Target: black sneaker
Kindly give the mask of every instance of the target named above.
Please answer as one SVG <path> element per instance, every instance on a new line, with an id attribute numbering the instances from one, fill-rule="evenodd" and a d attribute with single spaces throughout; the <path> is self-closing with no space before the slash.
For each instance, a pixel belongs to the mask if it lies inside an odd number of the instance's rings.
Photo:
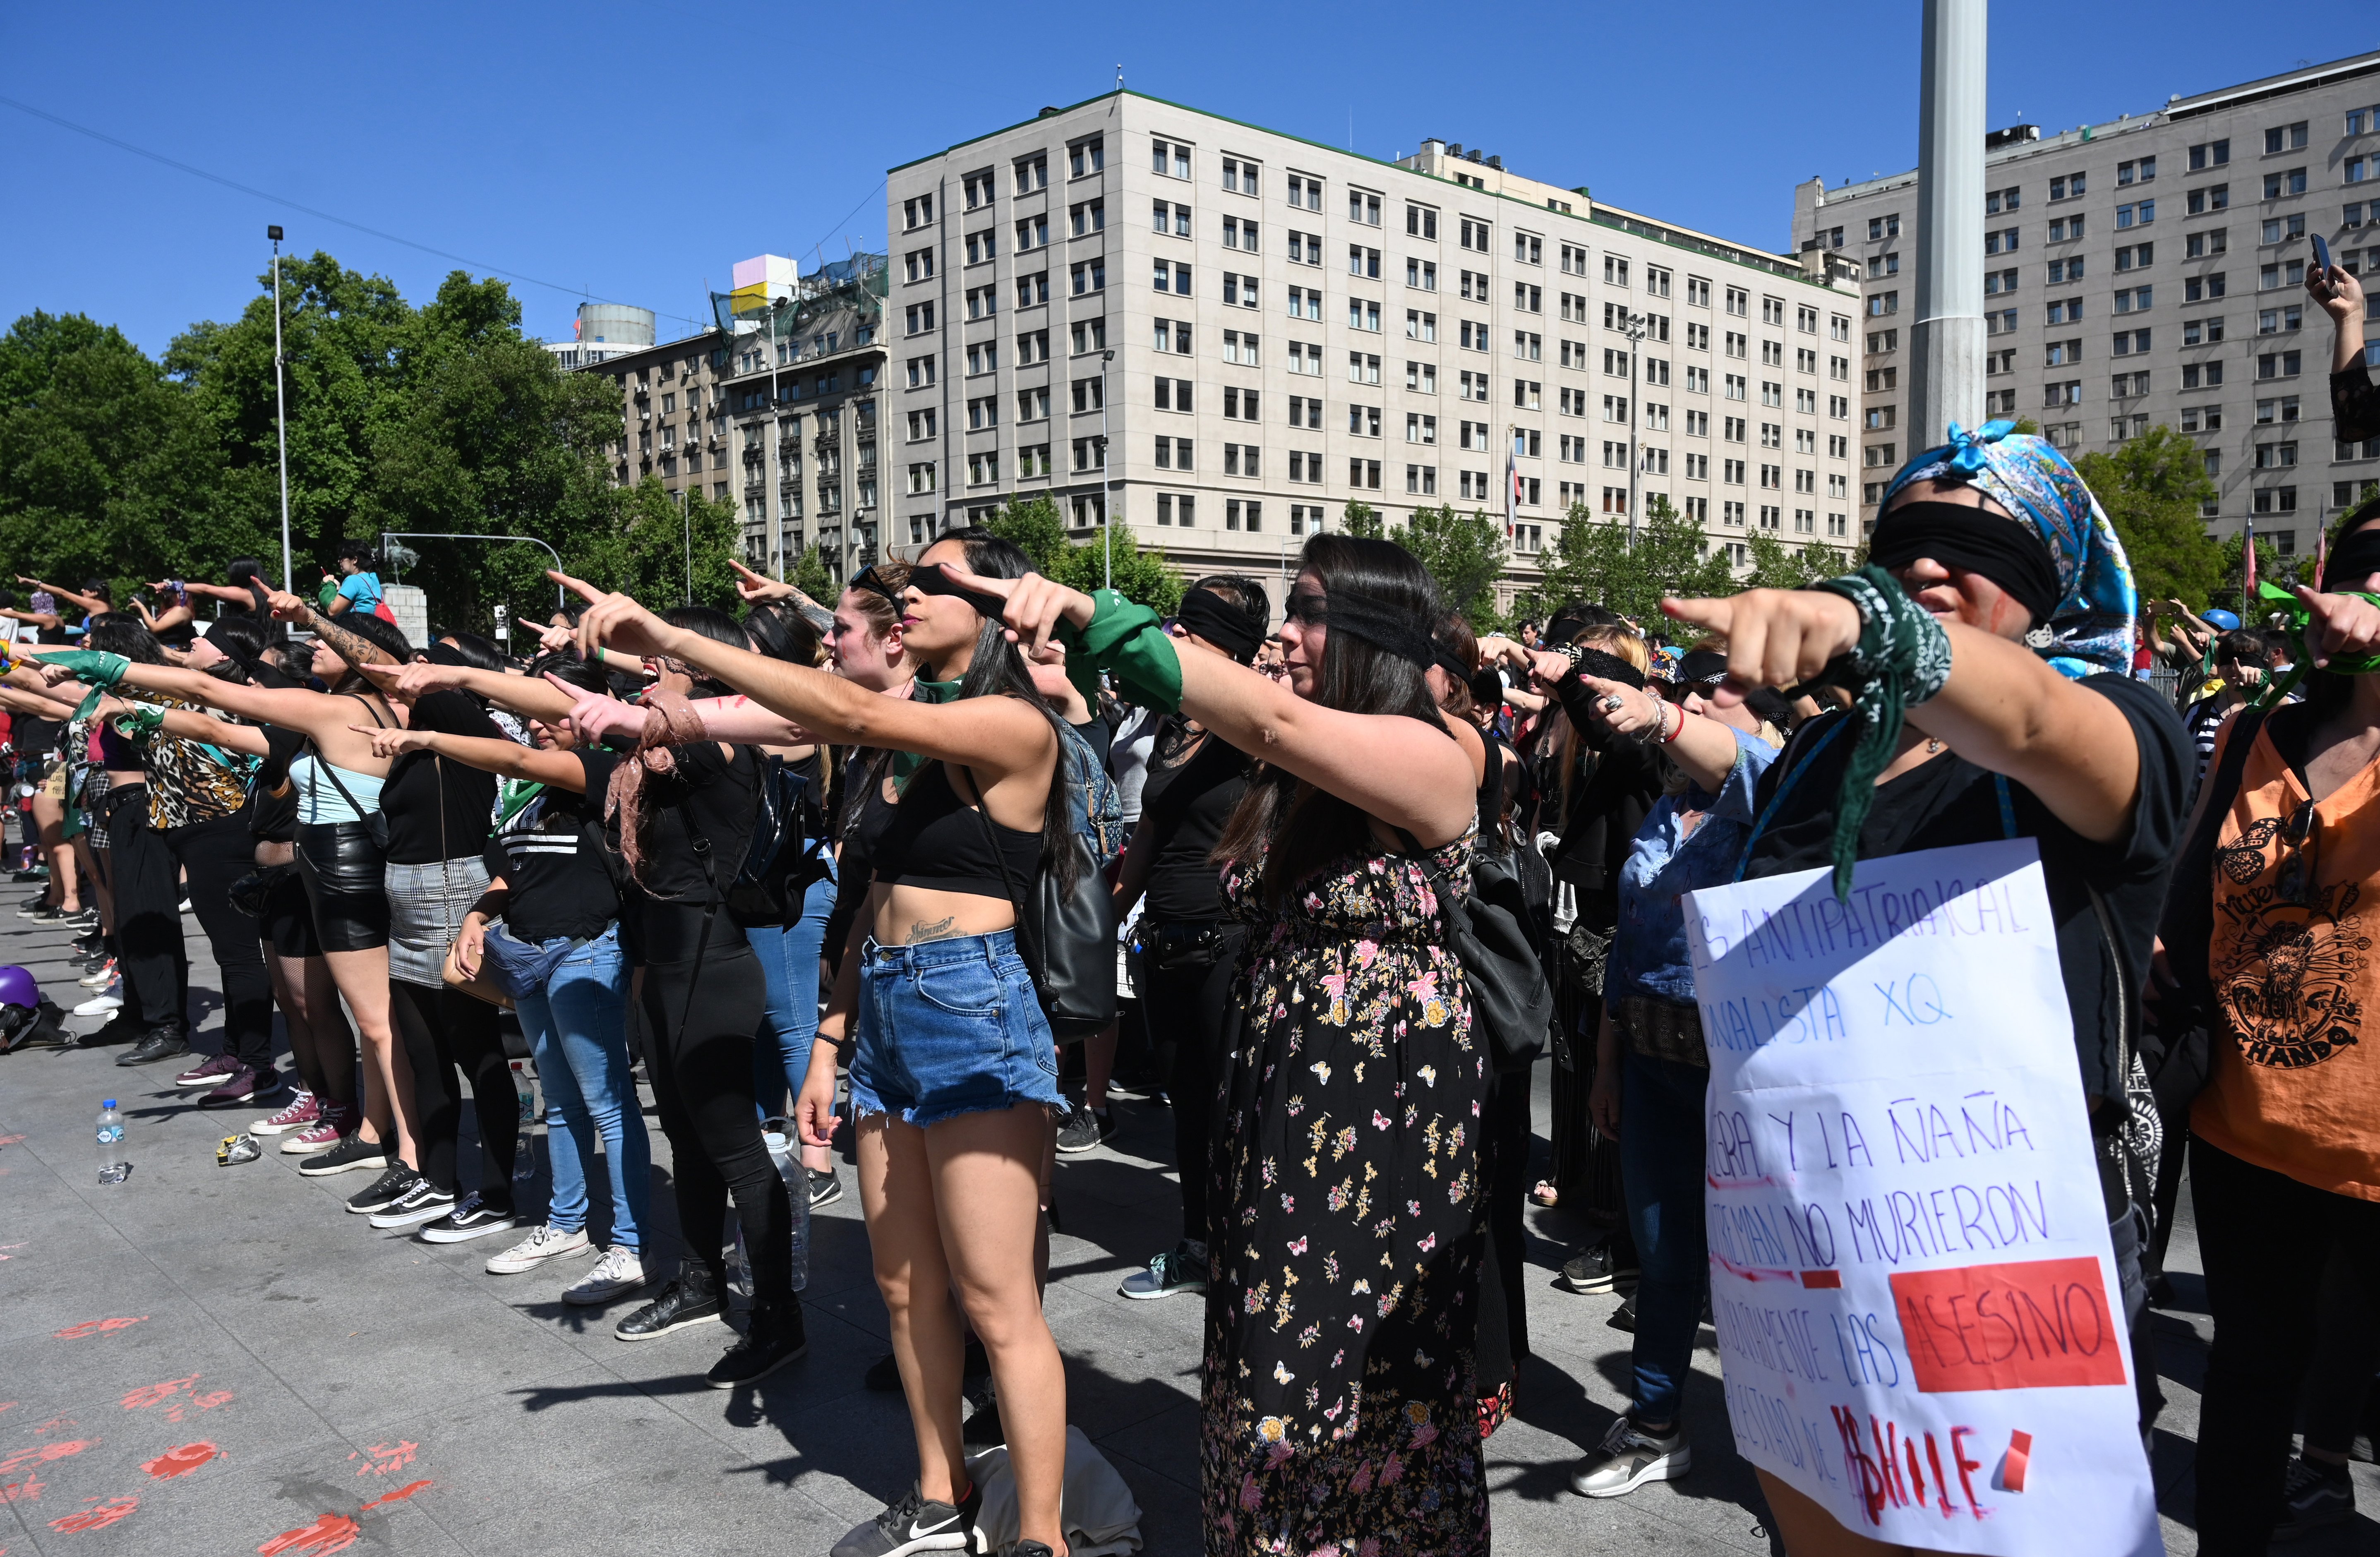
<path id="1" fill-rule="evenodd" d="M 1607 1325 L 1610 1328 L 1631 1333 L 1635 1332 L 1637 1326 L 1637 1294 L 1632 1290 L 1619 1308 L 1607 1320 Z"/>
<path id="2" fill-rule="evenodd" d="M 1640 1274 L 1637 1265 L 1616 1259 L 1611 1241 L 1605 1241 L 1565 1262 L 1557 1283 L 1572 1292 L 1589 1295 L 1633 1289 Z"/>
<path id="3" fill-rule="evenodd" d="M 358 1129 L 351 1132 L 327 1151 L 301 1160 L 297 1169 L 304 1176 L 325 1176 L 353 1170 L 377 1170 L 391 1166 L 383 1143 L 365 1141 Z"/>
<path id="4" fill-rule="evenodd" d="M 1091 1151 L 1101 1146 L 1112 1130 L 1112 1124 L 1104 1125 L 1087 1105 L 1077 1102 L 1059 1126 L 1056 1137 L 1055 1150 L 1062 1154 L 1077 1154 Z"/>
<path id="5" fill-rule="evenodd" d="M 414 1227 L 447 1214 L 455 1206 L 455 1195 L 433 1185 L 425 1175 L 410 1176 L 395 1198 L 370 1214 L 370 1226 L 383 1231 Z M 357 1198 L 374 1198 L 378 1184 Z M 350 1200 L 350 1210 L 363 1209 Z M 392 1174 L 403 1171 L 393 1167 Z"/>
<path id="6" fill-rule="evenodd" d="M 838 1200 L 844 1197 L 844 1191 L 837 1172 L 831 1170 L 805 1170 L 810 1207 L 812 1210 Z"/>
<path id="7" fill-rule="evenodd" d="M 888 1352 L 872 1364 L 864 1376 L 864 1387 L 875 1393 L 900 1393 L 903 1388 L 895 1354 Z M 963 1356 L 963 1389 L 970 1389 L 990 1378 L 988 1356 L 979 1339 L 970 1337 L 965 1343 Z"/>
<path id="8" fill-rule="evenodd" d="M 683 1265 L 678 1275 L 670 1281 L 654 1299 L 630 1313 L 614 1329 L 615 1339 L 628 1342 L 653 1339 L 693 1324 L 723 1321 L 726 1309 L 707 1267 L 689 1261 Z"/>
<path id="9" fill-rule="evenodd" d="M 79 1047 L 100 1047 L 126 1043 L 137 1043 L 148 1035 L 148 1028 L 127 1011 L 121 1010 L 100 1028 L 76 1040 Z"/>
<path id="10" fill-rule="evenodd" d="M 2281 1514 L 2270 1539 L 2284 1542 L 2323 1529 L 2347 1523 L 2355 1516 L 2353 1484 L 2347 1466 L 2316 1462 L 2301 1455 L 2291 1464 L 2285 1485 Z"/>
<path id="11" fill-rule="evenodd" d="M 115 1063 L 120 1067 L 143 1065 L 185 1055 L 190 1052 L 187 1031 L 179 1022 L 164 1022 L 151 1028 L 131 1051 L 118 1057 Z"/>
<path id="12" fill-rule="evenodd" d="M 465 1196 L 449 1213 L 421 1226 L 419 1235 L 423 1241 L 442 1244 L 465 1242 L 483 1236 L 513 1230 L 517 1224 L 517 1217 L 512 1210 L 490 1207 L 476 1190 Z"/>
<path id="13" fill-rule="evenodd" d="M 808 1349 L 803 1314 L 797 1297 L 783 1303 L 757 1301 L 750 1313 L 747 1331 L 708 1372 L 707 1381 L 712 1388 L 727 1389 L 753 1383 L 782 1367 L 805 1356 Z"/>
<path id="14" fill-rule="evenodd" d="M 907 1553 L 923 1551 L 965 1551 L 973 1548 L 976 1520 L 981 1506 L 981 1486 L 972 1485 L 957 1504 L 924 1500 L 915 1483 L 910 1491 L 885 1509 L 875 1520 L 859 1527 L 832 1548 L 830 1557 L 904 1557 Z"/>
<path id="15" fill-rule="evenodd" d="M 417 1186 L 427 1186 L 427 1180 L 401 1160 L 392 1160 L 369 1187 L 346 1199 L 346 1208 L 350 1213 L 370 1215 L 390 1210 L 400 1201 L 415 1194 Z M 434 1195 L 443 1193 L 428 1187 L 428 1193 Z"/>

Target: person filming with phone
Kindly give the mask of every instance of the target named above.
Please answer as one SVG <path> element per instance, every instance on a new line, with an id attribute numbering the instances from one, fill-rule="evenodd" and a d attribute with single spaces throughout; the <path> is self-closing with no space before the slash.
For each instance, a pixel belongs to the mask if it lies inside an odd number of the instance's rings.
<path id="1" fill-rule="evenodd" d="M 2380 438 L 2380 385 L 2374 383 L 2365 346 L 2367 306 L 2364 288 L 2356 275 L 2332 262 L 2326 242 L 2318 236 L 2313 240 L 2313 260 L 2307 267 L 2305 284 L 2309 296 L 2331 317 L 2336 330 L 2330 384 L 2336 438 L 2343 444 Z"/>

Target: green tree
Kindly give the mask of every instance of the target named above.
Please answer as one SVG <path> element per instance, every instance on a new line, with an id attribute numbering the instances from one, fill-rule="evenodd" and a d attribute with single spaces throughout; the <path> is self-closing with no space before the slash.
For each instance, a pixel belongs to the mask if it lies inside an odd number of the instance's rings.
<path id="1" fill-rule="evenodd" d="M 1496 599 L 1496 584 L 1502 573 L 1507 549 L 1500 524 L 1478 509 L 1466 518 L 1450 505 L 1417 509 L 1403 526 L 1388 537 L 1411 551 L 1436 580 L 1449 609 L 1464 616 L 1479 632 L 1497 630 L 1502 624 Z"/>
<path id="2" fill-rule="evenodd" d="M 2204 469 L 2204 456 L 2192 439 L 2159 424 L 2108 452 L 2087 452 L 2075 461 L 2077 470 L 2103 506 L 2121 541 L 2143 599 L 2178 598 L 2195 609 L 2204 609 L 2224 575 L 2220 550 L 2205 534 L 2200 507 L 2219 495 Z"/>
<path id="3" fill-rule="evenodd" d="M 1350 499 L 1344 507 L 1339 529 L 1341 533 L 1358 538 L 1372 539 L 1387 539 L 1385 522 L 1371 505 L 1357 499 Z"/>
<path id="4" fill-rule="evenodd" d="M 810 598 L 820 602 L 830 602 L 840 595 L 825 560 L 823 545 L 804 550 L 801 553 L 790 581 Z"/>
<path id="5" fill-rule="evenodd" d="M 674 495 L 650 475 L 635 486 L 620 490 L 610 527 L 563 551 L 565 569 L 604 589 L 627 593 L 655 608 L 686 602 L 689 562 L 692 577 L 691 602 L 732 612 L 736 608 L 735 577 L 728 558 L 739 554 L 741 517 L 729 504 L 709 500 L 692 490 Z M 431 614 L 437 615 L 438 602 L 433 595 Z"/>
<path id="6" fill-rule="evenodd" d="M 1755 535 L 1748 545 L 1752 570 L 1742 581 L 1742 588 L 1797 589 L 1822 578 L 1836 577 L 1852 570 L 1857 554 L 1813 541 L 1791 550 L 1776 538 L 1763 533 Z"/>
<path id="7" fill-rule="evenodd" d="M 1633 548 L 1630 546 L 1624 520 L 1596 516 L 1583 503 L 1573 504 L 1544 564 L 1547 578 L 1543 602 L 1546 609 L 1574 602 L 1599 603 L 1648 626 L 1658 617 L 1659 602 L 1665 595 L 1690 598 L 1727 595 L 1736 589 L 1725 553 L 1710 547 L 1699 526 L 1682 517 L 1665 497 L 1657 494 L 1650 500 Z"/>
<path id="8" fill-rule="evenodd" d="M 1017 545 L 1033 562 L 1037 569 L 1050 577 L 1057 559 L 1070 544 L 1067 525 L 1055 500 L 1046 493 L 1011 498 L 984 525 L 994 535 Z"/>
<path id="9" fill-rule="evenodd" d="M 1075 543 L 1054 498 L 1045 493 L 1014 498 L 1002 505 L 985 525 L 992 533 L 1019 546 L 1041 573 L 1056 581 L 1087 591 L 1111 585 L 1123 597 L 1169 615 L 1179 604 L 1183 583 L 1160 550 L 1141 551 L 1125 525 L 1100 528 L 1087 542 Z"/>
<path id="10" fill-rule="evenodd" d="M 2252 624 L 2265 614 L 2259 602 L 2243 601 L 2244 570 L 2243 566 L 2244 533 L 2236 533 L 2218 542 L 2209 542 L 2215 547 L 2218 562 L 2217 580 L 2206 597 L 2208 603 L 2235 609 L 2245 624 Z M 2260 536 L 2255 541 L 2258 581 L 2287 589 L 2299 580 L 2301 557 L 2279 555 L 2267 537 Z"/>

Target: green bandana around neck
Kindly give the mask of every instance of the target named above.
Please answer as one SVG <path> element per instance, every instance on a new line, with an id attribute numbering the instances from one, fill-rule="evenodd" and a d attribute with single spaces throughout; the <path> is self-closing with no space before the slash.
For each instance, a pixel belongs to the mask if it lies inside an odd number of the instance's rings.
<path id="1" fill-rule="evenodd" d="M 910 696 L 912 701 L 937 704 L 950 703 L 959 699 L 962 680 L 934 681 L 920 675 L 914 680 Z M 896 793 L 904 793 L 910 783 L 931 759 L 913 752 L 894 752 L 892 759 Z"/>

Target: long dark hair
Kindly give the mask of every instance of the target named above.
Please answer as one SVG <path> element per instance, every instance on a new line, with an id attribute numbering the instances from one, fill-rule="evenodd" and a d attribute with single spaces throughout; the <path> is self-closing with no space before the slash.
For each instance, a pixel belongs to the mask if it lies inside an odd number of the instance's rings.
<path id="1" fill-rule="evenodd" d="M 140 622 L 110 612 L 91 621 L 85 638 L 85 647 L 121 655 L 137 663 L 160 664 L 165 663 L 159 640 Z"/>
<path id="2" fill-rule="evenodd" d="M 222 681 L 236 684 L 252 684 L 254 678 L 249 667 L 261 661 L 269 640 L 265 632 L 249 614 L 237 614 L 221 617 L 209 625 L 205 639 L 227 657 L 208 665 L 205 673 Z"/>
<path id="3" fill-rule="evenodd" d="M 800 612 L 784 603 L 770 602 L 755 605 L 743 619 L 742 627 L 756 651 L 765 656 L 801 666 L 817 667 L 824 663 L 823 640 L 818 629 Z"/>
<path id="4" fill-rule="evenodd" d="M 1221 864 L 1252 859 L 1269 845 L 1273 855 L 1264 873 L 1267 901 L 1278 906 L 1292 887 L 1332 861 L 1370 852 L 1373 846 L 1368 818 L 1361 809 L 1277 767 L 1258 775 L 1227 821 L 1213 857 Z M 1436 583 L 1413 554 L 1390 541 L 1323 533 L 1309 540 L 1302 552 L 1299 572 L 1318 578 L 1328 598 L 1359 597 L 1368 608 L 1405 618 L 1415 635 L 1425 639 L 1446 614 Z M 1311 700 L 1322 706 L 1354 713 L 1409 716 L 1443 730 L 1447 727 L 1427 682 L 1424 666 L 1376 645 L 1353 630 L 1328 630 Z"/>
<path id="5" fill-rule="evenodd" d="M 716 642 L 741 649 L 752 649 L 752 641 L 743 628 L 722 612 L 708 606 L 690 604 L 674 607 L 662 614 L 668 626 L 695 632 Z M 686 666 L 693 681 L 692 695 L 698 697 L 722 697 L 735 695 L 735 688 Z"/>
<path id="6" fill-rule="evenodd" d="M 1046 799 L 1041 864 L 1069 889 L 1077 878 L 1075 850 L 1066 845 L 1073 825 L 1070 798 L 1072 740 L 1062 720 L 1039 693 L 1019 647 L 1006 639 L 1004 623 L 997 616 L 984 617 L 968 669 L 962 680 L 958 697 L 1007 696 L 1024 700 L 1050 724 L 1057 742 L 1058 760 Z M 949 530 L 935 540 L 958 541 L 963 545 L 967 569 L 986 578 L 1019 578 L 1038 569 L 1022 549 L 979 527 L 969 526 Z"/>

